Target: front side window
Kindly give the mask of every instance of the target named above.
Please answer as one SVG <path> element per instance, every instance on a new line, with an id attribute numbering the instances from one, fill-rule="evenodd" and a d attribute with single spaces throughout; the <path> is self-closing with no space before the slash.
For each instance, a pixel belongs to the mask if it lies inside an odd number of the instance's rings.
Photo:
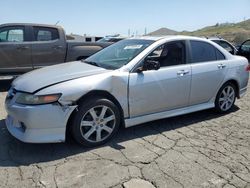
<path id="1" fill-rule="evenodd" d="M 217 60 L 217 57 L 215 47 L 210 44 L 206 42 L 200 41 L 190 41 L 191 51 L 191 55 L 192 59 L 191 61 L 192 63 L 205 62 L 213 61 Z"/>
<path id="2" fill-rule="evenodd" d="M 150 40 L 136 39 L 126 39 L 128 40 L 123 40 L 116 43 L 100 51 L 83 61 L 83 62 L 91 64 L 102 67 L 108 69 L 112 69 L 112 70 L 120 68 L 128 63 L 146 48 L 154 42 L 154 41 Z"/>
<path id="3" fill-rule="evenodd" d="M 34 31 L 34 35 L 35 41 L 49 41 L 59 39 L 59 35 L 58 30 L 54 28 L 38 27 L 33 27 Z"/>
<path id="4" fill-rule="evenodd" d="M 146 58 L 152 60 L 157 61 L 159 62 L 161 67 L 171 66 L 176 65 L 178 65 L 186 63 L 185 50 L 185 43 L 182 41 L 177 41 L 175 42 L 171 42 L 160 46 L 150 54 L 150 55 Z"/>
<path id="5" fill-rule="evenodd" d="M 15 28 L 11 27 L 13 28 L 4 28 L 0 30 L 0 42 L 23 42 L 24 40 L 24 29 L 22 28 Z"/>

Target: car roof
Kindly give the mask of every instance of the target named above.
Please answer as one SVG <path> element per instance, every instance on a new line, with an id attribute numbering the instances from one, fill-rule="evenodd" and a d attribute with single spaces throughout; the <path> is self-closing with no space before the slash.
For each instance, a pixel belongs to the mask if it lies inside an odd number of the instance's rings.
<path id="1" fill-rule="evenodd" d="M 133 37 L 128 39 L 135 39 L 150 40 L 156 41 L 167 40 L 194 40 L 205 41 L 209 41 L 208 39 L 204 38 L 196 37 L 192 36 L 178 35 L 168 35 L 164 36 L 147 36 Z"/>
<path id="2" fill-rule="evenodd" d="M 63 28 L 61 26 L 57 25 L 42 24 L 32 23 L 5 23 L 7 24 L 2 24 L 0 25 L 1 27 L 16 26 L 30 26 L 45 27 L 60 28 Z"/>

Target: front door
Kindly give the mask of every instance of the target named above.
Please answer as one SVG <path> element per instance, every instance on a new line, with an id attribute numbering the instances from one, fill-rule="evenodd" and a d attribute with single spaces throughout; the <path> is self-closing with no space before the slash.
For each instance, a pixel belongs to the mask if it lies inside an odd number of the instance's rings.
<path id="1" fill-rule="evenodd" d="M 187 107 L 189 98 L 191 79 L 191 66 L 186 64 L 186 60 L 185 41 L 178 41 L 165 44 L 159 47 L 155 50 L 147 57 L 144 59 L 149 59 L 159 61 L 161 66 L 159 70 L 146 70 L 140 73 L 134 72 L 130 73 L 129 82 L 129 101 L 130 117 L 133 117 L 155 113 L 183 107 Z"/>
<path id="2" fill-rule="evenodd" d="M 4 27 L 0 29 L 0 74 L 12 73 L 17 72 L 25 72 L 31 70 L 32 70 L 31 53 L 31 46 L 30 42 L 26 41 L 25 32 L 25 27 L 19 26 L 13 26 L 9 27 Z"/>

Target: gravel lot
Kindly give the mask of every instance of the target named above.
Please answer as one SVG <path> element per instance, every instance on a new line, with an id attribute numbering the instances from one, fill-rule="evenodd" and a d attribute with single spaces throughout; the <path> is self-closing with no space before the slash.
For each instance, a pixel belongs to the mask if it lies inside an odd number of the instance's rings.
<path id="1" fill-rule="evenodd" d="M 0 187 L 68 187 L 99 188 L 112 187 L 119 188 L 123 187 L 128 188 L 140 188 L 167 187 L 171 188 L 180 187 L 220 187 L 229 188 L 238 187 L 243 188 L 250 187 L 250 87 L 247 94 L 243 99 L 236 102 L 236 106 L 231 114 L 219 115 L 210 110 L 194 113 L 188 115 L 152 122 L 127 129 L 122 129 L 116 138 L 111 142 L 99 148 L 87 149 L 73 143 L 51 144 L 26 144 L 19 141 L 14 138 L 7 132 L 4 121 L 6 114 L 4 108 L 4 100 L 9 83 L 9 81 L 0 82 L 0 134 Z"/>

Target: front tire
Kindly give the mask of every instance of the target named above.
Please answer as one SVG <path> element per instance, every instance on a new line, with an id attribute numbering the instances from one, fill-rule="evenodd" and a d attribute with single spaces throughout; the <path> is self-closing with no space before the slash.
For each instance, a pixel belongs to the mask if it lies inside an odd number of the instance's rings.
<path id="1" fill-rule="evenodd" d="M 117 132 L 119 128 L 120 124 L 120 113 L 118 107 L 111 101 L 107 99 L 101 98 L 94 98 L 87 101 L 87 100 L 80 105 L 79 106 L 79 110 L 76 114 L 73 120 L 72 128 L 72 132 L 73 136 L 77 142 L 83 145 L 88 147 L 92 147 L 104 144 L 112 138 Z"/>
<path id="2" fill-rule="evenodd" d="M 231 110 L 234 105 L 236 98 L 236 88 L 234 84 L 230 83 L 227 83 L 223 85 L 219 91 L 216 97 L 215 104 L 215 108 L 218 112 L 223 113 L 225 113 Z"/>

